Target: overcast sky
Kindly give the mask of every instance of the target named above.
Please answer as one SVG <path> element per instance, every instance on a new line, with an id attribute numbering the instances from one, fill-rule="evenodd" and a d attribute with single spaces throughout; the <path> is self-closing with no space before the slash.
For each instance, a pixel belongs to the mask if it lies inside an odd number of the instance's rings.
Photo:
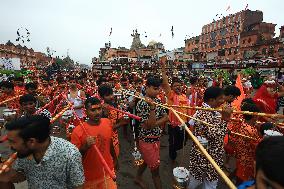
<path id="1" fill-rule="evenodd" d="M 24 0 L 0 0 L 0 43 L 5 43 L 9 40 L 16 44 L 17 33 L 17 29 L 21 27 L 26 28 L 30 31 L 30 42 L 24 45 L 37 51 L 46 52 L 46 47 L 50 47 L 57 51 L 56 55 L 61 56 L 66 56 L 68 48 L 71 57 L 76 61 L 87 64 L 91 64 L 91 58 L 99 55 L 99 48 L 104 46 L 105 42 L 111 41 L 113 47 L 123 46 L 129 48 L 131 44 L 132 40 L 131 36 L 132 30 L 137 28 L 141 35 L 142 42 L 146 45 L 152 40 L 159 41 L 163 43 L 167 49 L 171 49 L 184 46 L 184 40 L 186 35 L 197 35 L 201 33 L 202 26 L 212 21 L 216 14 L 221 14 L 225 15 L 245 9 L 247 3 L 250 10 L 262 10 L 264 13 L 264 21 L 277 24 L 276 29 L 277 34 L 279 34 L 279 27 L 284 24 L 284 15 L 283 10 L 284 4 L 284 0 L 178 0 Z M 174 38 L 171 37 L 171 26 L 174 26 Z M 230 10 L 226 12 L 227 6 L 230 6 Z M 112 27 L 112 35 L 108 36 Z M 147 34 L 147 39 L 145 36 L 145 31 Z"/>

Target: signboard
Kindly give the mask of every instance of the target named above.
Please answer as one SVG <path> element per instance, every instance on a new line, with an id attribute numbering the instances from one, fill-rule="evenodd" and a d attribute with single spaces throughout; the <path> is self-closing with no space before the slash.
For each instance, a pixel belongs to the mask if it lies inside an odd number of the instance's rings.
<path id="1" fill-rule="evenodd" d="M 20 60 L 20 58 L 8 58 L 8 59 L 3 57 L 1 58 L 0 59 L 0 68 L 7 70 L 21 70 L 20 65 L 21 65 Z"/>
<path id="2" fill-rule="evenodd" d="M 204 64 L 202 63 L 192 63 L 192 69 L 204 69 Z"/>

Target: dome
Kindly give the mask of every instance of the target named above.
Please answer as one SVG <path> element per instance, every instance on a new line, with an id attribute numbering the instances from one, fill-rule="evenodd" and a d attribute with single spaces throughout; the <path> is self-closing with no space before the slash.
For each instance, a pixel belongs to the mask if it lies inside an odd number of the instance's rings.
<path id="1" fill-rule="evenodd" d="M 157 42 L 153 40 L 149 42 L 148 46 L 155 46 L 153 45 L 157 44 Z"/>

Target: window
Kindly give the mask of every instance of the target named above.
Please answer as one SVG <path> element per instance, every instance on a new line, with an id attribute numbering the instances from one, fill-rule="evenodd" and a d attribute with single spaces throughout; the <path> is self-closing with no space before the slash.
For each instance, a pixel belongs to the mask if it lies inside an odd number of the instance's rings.
<path id="1" fill-rule="evenodd" d="M 265 48 L 262 49 L 262 54 L 265 55 L 266 55 L 267 51 L 267 49 Z"/>
<path id="2" fill-rule="evenodd" d="M 234 54 L 237 54 L 238 52 L 238 48 L 235 48 Z"/>
<path id="3" fill-rule="evenodd" d="M 249 38 L 248 41 L 248 43 L 251 43 L 251 38 Z"/>
<path id="4" fill-rule="evenodd" d="M 225 56 L 225 49 L 222 49 L 218 51 L 218 56 Z"/>
<path id="5" fill-rule="evenodd" d="M 227 32 L 226 28 L 224 28 L 221 30 L 220 31 L 221 36 L 225 36 Z"/>
<path id="6" fill-rule="evenodd" d="M 245 38 L 242 42 L 242 44 L 245 44 L 246 42 Z"/>
<path id="7" fill-rule="evenodd" d="M 232 37 L 230 37 L 230 44 L 233 44 L 234 40 L 234 38 Z"/>
<path id="8" fill-rule="evenodd" d="M 228 55 L 231 55 L 231 47 L 228 51 Z"/>
<path id="9" fill-rule="evenodd" d="M 231 32 L 233 33 L 235 28 L 234 29 L 234 24 L 231 28 Z"/>
<path id="10" fill-rule="evenodd" d="M 213 40 L 210 44 L 210 48 L 214 48 L 216 46 L 216 42 L 214 41 Z"/>
<path id="11" fill-rule="evenodd" d="M 211 40 L 215 40 L 217 35 L 217 33 L 216 32 L 212 32 L 210 33 L 211 39 Z"/>
<path id="12" fill-rule="evenodd" d="M 220 45 L 223 46 L 227 44 L 227 43 L 226 39 L 222 39 L 220 42 Z"/>
<path id="13" fill-rule="evenodd" d="M 232 22 L 236 22 L 236 17 L 235 14 L 232 18 Z"/>

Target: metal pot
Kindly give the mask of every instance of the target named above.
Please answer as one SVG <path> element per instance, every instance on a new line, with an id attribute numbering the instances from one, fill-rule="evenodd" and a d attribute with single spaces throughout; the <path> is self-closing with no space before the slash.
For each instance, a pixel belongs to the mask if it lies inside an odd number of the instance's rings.
<path id="1" fill-rule="evenodd" d="M 175 180 L 174 183 L 173 188 L 178 189 L 186 189 L 189 183 L 189 171 L 184 167 L 177 167 L 173 169 L 173 175 Z"/>
<path id="2" fill-rule="evenodd" d="M 277 131 L 271 130 L 265 130 L 264 133 L 264 137 L 280 136 L 283 136 L 283 134 Z"/>
<path id="3" fill-rule="evenodd" d="M 74 115 L 73 116 L 73 111 L 72 110 L 68 110 L 64 112 L 62 116 L 62 119 L 66 121 L 70 120 Z"/>
<path id="4" fill-rule="evenodd" d="M 10 119 L 8 120 L 16 118 L 16 111 L 12 109 L 4 109 L 3 112 L 3 117 L 5 120 Z"/>
<path id="5" fill-rule="evenodd" d="M 134 164 L 137 166 L 139 166 L 143 164 L 144 162 L 143 158 L 142 160 L 142 155 L 141 154 L 136 147 L 135 149 L 134 147 L 134 152 L 133 150 L 132 154 L 134 158 Z"/>

